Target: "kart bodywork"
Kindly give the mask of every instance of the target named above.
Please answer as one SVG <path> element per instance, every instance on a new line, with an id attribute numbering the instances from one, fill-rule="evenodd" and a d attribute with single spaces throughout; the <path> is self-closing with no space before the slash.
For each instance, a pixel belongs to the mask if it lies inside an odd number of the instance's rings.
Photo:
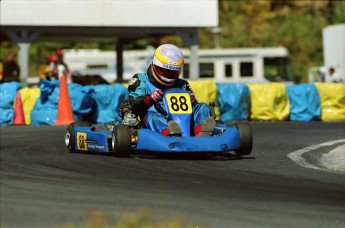
<path id="1" fill-rule="evenodd" d="M 142 127 L 137 118 L 129 109 L 124 109 L 122 115 L 124 120 L 120 123 L 92 124 L 85 122 L 76 122 L 69 125 L 65 135 L 65 143 L 70 152 L 95 152 L 114 153 L 115 156 L 123 157 L 128 156 L 134 151 L 144 151 L 168 153 L 184 153 L 188 152 L 209 153 L 223 153 L 233 151 L 238 155 L 247 155 L 251 153 L 252 147 L 252 137 L 251 128 L 248 122 L 235 122 L 232 126 L 228 126 L 218 120 L 212 136 L 194 136 L 190 128 L 190 123 L 192 116 L 192 106 L 190 97 L 187 91 L 180 89 L 171 89 L 164 92 L 163 97 L 163 108 L 155 108 L 170 120 L 176 121 L 182 130 L 182 136 L 174 137 L 165 136 L 157 132 Z M 211 116 L 215 117 L 214 112 L 214 106 L 210 105 L 211 111 Z"/>

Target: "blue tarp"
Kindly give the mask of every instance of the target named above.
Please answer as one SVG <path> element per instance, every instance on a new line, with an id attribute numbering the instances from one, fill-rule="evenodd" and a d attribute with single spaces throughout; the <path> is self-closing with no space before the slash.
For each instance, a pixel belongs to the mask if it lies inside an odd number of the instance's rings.
<path id="1" fill-rule="evenodd" d="M 21 83 L 17 82 L 10 82 L 6 83 L 0 83 L 0 124 L 12 124 L 14 112 L 14 107 L 13 107 L 15 99 L 17 93 L 22 87 Z"/>
<path id="2" fill-rule="evenodd" d="M 41 92 L 40 99 L 37 99 L 34 108 L 31 112 L 31 125 L 51 125 L 57 120 L 58 103 L 60 87 L 59 86 L 59 81 L 51 82 L 46 80 L 41 82 L 40 87 Z M 94 91 L 92 88 L 82 86 L 78 84 L 72 83 L 68 85 L 68 89 L 75 121 L 81 121 L 90 118 L 91 112 L 94 106 L 95 102 L 92 95 Z"/>
<path id="3" fill-rule="evenodd" d="M 250 91 L 248 87 L 245 83 L 217 83 L 218 95 L 218 101 L 220 112 L 220 118 L 222 121 L 239 120 L 247 120 L 249 116 L 250 108 Z"/>
<path id="4" fill-rule="evenodd" d="M 93 96 L 96 102 L 96 110 L 97 112 L 95 116 L 95 122 L 101 122 L 103 123 L 115 121 L 121 121 L 121 119 L 118 112 L 121 102 L 128 99 L 128 92 L 127 88 L 119 84 L 115 84 L 113 85 L 99 85 L 93 86 L 94 91 Z"/>
<path id="5" fill-rule="evenodd" d="M 315 85 L 310 83 L 311 84 L 307 84 L 291 85 L 287 86 L 287 92 L 289 97 L 290 103 L 290 121 L 306 121 L 319 120 L 321 116 L 321 112 L 320 97 L 317 89 Z"/>
<path id="6" fill-rule="evenodd" d="M 17 82 L 9 82 L 7 83 L 0 83 L 0 108 L 13 108 L 14 101 L 17 93 L 22 87 L 21 83 Z"/>
<path id="7" fill-rule="evenodd" d="M 12 108 L 0 108 L 0 123 L 1 125 L 12 124 L 14 115 L 14 109 Z"/>
<path id="8" fill-rule="evenodd" d="M 127 88 L 119 84 L 111 85 L 84 86 L 74 83 L 68 84 L 68 89 L 75 121 L 105 122 L 120 121 L 121 119 L 117 111 L 121 102 L 126 99 L 128 99 L 128 93 Z M 51 125 L 56 121 L 57 117 L 59 93 L 59 81 L 54 82 L 46 81 L 42 81 L 40 85 L 41 93 L 40 99 L 37 99 L 34 109 L 31 112 L 31 125 Z"/>
<path id="9" fill-rule="evenodd" d="M 35 106 L 34 107 L 30 114 L 31 120 L 31 125 L 50 125 L 54 123 L 56 121 L 57 117 L 58 98 L 59 92 L 59 81 L 53 81 L 53 82 L 46 80 L 44 80 L 40 82 L 40 98 L 36 100 Z"/>
<path id="10" fill-rule="evenodd" d="M 77 119 L 80 120 L 88 120 L 92 121 L 92 119 L 95 114 L 94 115 L 95 109 L 95 105 L 96 105 L 94 97 L 93 98 L 94 91 L 93 87 L 79 85 L 81 84 L 72 83 L 67 86 L 68 87 L 71 103 L 72 108 L 75 120 Z"/>

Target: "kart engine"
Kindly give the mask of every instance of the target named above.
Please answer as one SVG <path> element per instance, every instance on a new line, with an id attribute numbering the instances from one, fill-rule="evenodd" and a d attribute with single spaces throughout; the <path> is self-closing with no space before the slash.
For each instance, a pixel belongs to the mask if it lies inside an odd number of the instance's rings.
<path id="1" fill-rule="evenodd" d="M 121 123 L 122 124 L 132 126 L 138 126 L 139 122 L 136 115 L 131 112 L 132 111 L 127 111 L 124 115 L 123 119 Z"/>

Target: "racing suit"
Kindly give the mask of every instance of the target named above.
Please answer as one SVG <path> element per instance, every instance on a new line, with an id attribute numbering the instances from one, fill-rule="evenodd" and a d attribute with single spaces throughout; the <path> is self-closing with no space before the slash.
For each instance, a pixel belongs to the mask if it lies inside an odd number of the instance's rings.
<path id="1" fill-rule="evenodd" d="M 140 116 L 142 121 L 143 125 L 152 130 L 161 133 L 167 129 L 167 120 L 163 114 L 157 111 L 155 107 L 157 105 L 162 106 L 162 102 L 159 102 L 155 105 L 150 98 L 151 94 L 158 88 L 163 91 L 167 89 L 174 88 L 181 88 L 187 91 L 192 92 L 188 82 L 185 80 L 178 78 L 174 84 L 174 85 L 168 87 L 162 85 L 158 83 L 154 80 L 151 71 L 151 64 L 146 73 L 135 74 L 130 82 L 128 87 L 129 93 L 129 102 L 132 107 L 132 112 Z M 208 105 L 204 103 L 198 103 L 196 99 L 192 99 L 192 113 L 193 111 L 192 125 L 190 126 L 194 126 L 194 134 L 196 134 L 195 130 L 196 131 L 201 131 L 201 127 L 206 118 L 210 116 L 210 109 Z"/>

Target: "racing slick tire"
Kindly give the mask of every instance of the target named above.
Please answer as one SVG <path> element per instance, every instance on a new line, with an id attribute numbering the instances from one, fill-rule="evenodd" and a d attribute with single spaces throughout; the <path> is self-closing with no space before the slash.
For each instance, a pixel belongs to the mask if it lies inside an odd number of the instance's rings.
<path id="1" fill-rule="evenodd" d="M 237 155 L 248 155 L 251 153 L 253 145 L 253 140 L 251 128 L 248 122 L 239 122 L 235 124 L 235 125 L 239 132 L 240 136 L 240 147 L 236 150 L 235 151 Z"/>
<path id="2" fill-rule="evenodd" d="M 69 125 L 65 134 L 65 142 L 67 149 L 68 147 L 69 152 L 76 152 L 75 147 L 76 143 L 75 134 L 75 128 L 78 127 L 89 127 L 92 125 L 88 122 L 74 122 Z"/>
<path id="3" fill-rule="evenodd" d="M 112 146 L 114 154 L 114 156 L 119 157 L 128 157 L 130 156 L 131 144 L 131 132 L 129 127 L 130 126 L 121 124 L 114 126 L 114 127 L 112 135 Z"/>

